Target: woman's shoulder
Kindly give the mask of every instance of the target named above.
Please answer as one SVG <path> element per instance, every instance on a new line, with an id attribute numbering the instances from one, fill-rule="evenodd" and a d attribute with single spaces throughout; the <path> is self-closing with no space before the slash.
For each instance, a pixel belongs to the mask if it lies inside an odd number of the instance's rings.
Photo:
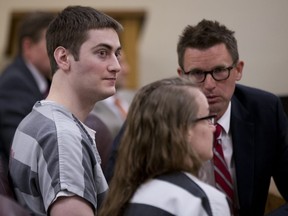
<path id="1" fill-rule="evenodd" d="M 210 201 L 209 197 L 214 196 L 214 192 L 219 195 L 219 196 L 225 200 L 224 195 L 217 191 L 208 185 L 202 183 L 195 177 L 189 174 L 181 172 L 168 173 L 170 174 L 161 175 L 144 183 L 138 188 L 130 201 L 128 209 L 135 208 L 136 204 L 138 208 L 145 208 L 145 211 L 149 211 L 160 210 L 168 213 L 172 215 L 205 215 L 204 211 L 208 215 L 212 215 L 213 207 L 211 211 L 210 205 Z M 211 193 L 211 190 L 213 194 L 211 194 L 207 197 L 206 193 Z M 150 212 L 152 216 L 153 212 Z M 220 194 L 224 196 L 221 197 Z M 227 206 L 228 209 L 228 203 Z"/>
<path id="2" fill-rule="evenodd" d="M 212 213 L 212 215 L 216 216 L 219 215 L 219 216 L 230 215 L 230 211 L 228 203 L 225 194 L 220 191 L 214 187 L 200 180 L 196 177 L 188 173 L 185 173 L 188 177 L 192 179 L 204 192 L 208 200 Z"/>

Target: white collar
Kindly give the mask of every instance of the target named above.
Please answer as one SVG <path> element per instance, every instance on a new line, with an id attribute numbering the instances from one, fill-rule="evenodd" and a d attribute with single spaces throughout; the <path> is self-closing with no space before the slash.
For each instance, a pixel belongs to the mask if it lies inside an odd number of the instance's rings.
<path id="1" fill-rule="evenodd" d="M 220 124 L 226 133 L 227 134 L 229 133 L 230 127 L 231 111 L 231 101 L 230 101 L 227 109 L 223 115 L 218 121 L 217 123 Z"/>
<path id="2" fill-rule="evenodd" d="M 48 84 L 46 79 L 39 71 L 35 66 L 27 61 L 25 61 L 26 64 L 31 73 L 35 80 L 41 93 L 45 93 L 48 87 Z"/>

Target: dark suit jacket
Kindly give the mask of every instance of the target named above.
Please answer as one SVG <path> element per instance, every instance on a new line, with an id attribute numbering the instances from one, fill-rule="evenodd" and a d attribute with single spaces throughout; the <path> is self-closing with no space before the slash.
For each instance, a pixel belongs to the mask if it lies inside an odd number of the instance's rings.
<path id="1" fill-rule="evenodd" d="M 278 189 L 286 201 L 288 200 L 288 124 L 287 117 L 283 110 L 283 107 L 278 97 L 270 93 L 241 85 L 236 85 L 235 93 L 232 98 L 231 109 L 231 129 L 233 145 L 233 153 L 235 162 L 238 191 L 238 195 L 240 204 L 240 216 L 263 216 L 269 188 L 271 175 L 273 176 Z M 108 168 L 106 171 L 110 177 L 113 175 L 114 164 L 117 153 L 117 147 L 121 139 L 122 135 L 118 134 L 113 143 L 113 150 L 108 163 Z M 119 133 L 123 133 L 123 128 Z"/>
<path id="2" fill-rule="evenodd" d="M 0 141 L 1 145 L 0 148 L 0 152 L 4 152 L 4 154 L 8 160 L 9 156 L 10 148 L 16 128 L 20 122 L 31 110 L 36 101 L 43 99 L 43 96 L 40 91 L 34 78 L 21 57 L 18 56 L 4 71 L 0 76 Z"/>
<path id="3" fill-rule="evenodd" d="M 111 150 L 112 146 L 113 139 L 111 134 L 107 126 L 102 120 L 95 115 L 91 113 L 90 113 L 84 122 L 87 126 L 96 131 L 95 138 L 97 149 L 101 158 L 101 165 L 103 172 L 106 168 L 107 164 Z"/>
<path id="4" fill-rule="evenodd" d="M 241 215 L 263 215 L 264 213 L 271 176 L 273 176 L 278 189 L 286 201 L 288 200 L 288 121 L 279 98 L 272 94 L 252 88 L 246 87 L 238 84 L 232 99 L 231 120 L 231 128 L 233 147 L 233 152 L 235 163 L 239 202 L 240 201 Z"/>

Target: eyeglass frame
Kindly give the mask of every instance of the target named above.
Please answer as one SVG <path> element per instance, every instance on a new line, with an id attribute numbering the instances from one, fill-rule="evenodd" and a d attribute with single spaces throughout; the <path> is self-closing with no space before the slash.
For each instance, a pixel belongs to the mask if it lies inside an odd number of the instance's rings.
<path id="1" fill-rule="evenodd" d="M 196 83 L 202 83 L 206 80 L 207 74 L 210 74 L 215 81 L 222 81 L 227 80 L 230 76 L 231 70 L 236 66 L 234 62 L 232 65 L 224 68 L 219 68 L 219 67 L 212 70 L 207 71 L 203 71 L 199 70 L 203 75 L 204 73 L 204 77 L 202 81 L 197 81 L 195 80 Z M 222 79 L 216 79 L 213 74 L 217 70 L 221 70 L 225 71 L 223 70 L 228 71 L 227 76 L 226 78 Z M 187 76 L 191 76 L 191 75 L 196 72 L 193 72 L 194 69 L 191 70 L 186 72 L 182 67 L 182 70 L 183 74 Z"/>
<path id="2" fill-rule="evenodd" d="M 193 122 L 198 122 L 204 120 L 208 120 L 208 123 L 211 125 L 215 125 L 216 124 L 215 119 L 217 115 L 215 114 L 208 114 L 210 115 L 206 116 L 194 119 Z"/>

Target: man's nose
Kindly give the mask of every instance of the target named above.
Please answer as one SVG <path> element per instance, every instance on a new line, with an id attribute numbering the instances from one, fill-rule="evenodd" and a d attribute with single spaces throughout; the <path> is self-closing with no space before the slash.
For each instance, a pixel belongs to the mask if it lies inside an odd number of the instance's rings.
<path id="1" fill-rule="evenodd" d="M 213 88 L 215 85 L 216 81 L 212 76 L 211 74 L 207 74 L 203 84 L 204 87 L 208 89 L 211 88 Z"/>
<path id="2" fill-rule="evenodd" d="M 121 66 L 118 59 L 116 55 L 114 55 L 111 57 L 111 61 L 109 67 L 108 65 L 108 70 L 111 71 L 118 72 L 116 73 L 120 72 L 121 68 Z"/>

